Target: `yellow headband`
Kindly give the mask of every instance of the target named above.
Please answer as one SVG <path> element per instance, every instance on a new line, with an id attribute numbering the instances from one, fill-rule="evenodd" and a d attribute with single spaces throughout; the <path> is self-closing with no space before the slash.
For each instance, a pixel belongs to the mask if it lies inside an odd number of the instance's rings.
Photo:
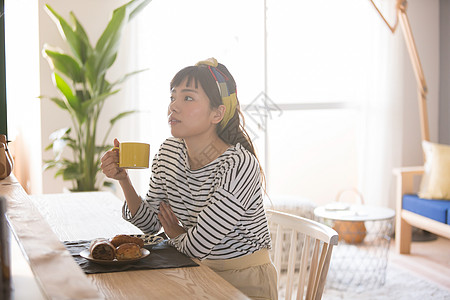
<path id="1" fill-rule="evenodd" d="M 218 87 L 219 93 L 222 99 L 222 101 L 226 109 L 223 118 L 220 123 L 222 129 L 225 127 L 234 115 L 236 110 L 237 104 L 237 98 L 236 91 L 230 93 L 227 82 L 229 81 L 229 78 L 219 70 L 217 69 L 218 63 L 215 58 L 210 58 L 203 61 L 197 62 L 196 66 L 202 65 L 206 65 L 210 71 L 215 80 Z"/>

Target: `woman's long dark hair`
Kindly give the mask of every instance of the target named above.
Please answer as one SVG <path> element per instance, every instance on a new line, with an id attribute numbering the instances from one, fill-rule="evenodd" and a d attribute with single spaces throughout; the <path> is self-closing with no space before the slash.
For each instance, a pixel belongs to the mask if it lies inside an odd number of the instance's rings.
<path id="1" fill-rule="evenodd" d="M 210 101 L 211 110 L 217 108 L 223 104 L 216 82 L 206 65 L 201 65 L 199 66 L 190 66 L 183 69 L 177 73 L 171 82 L 170 89 L 179 86 L 183 80 L 187 78 L 187 85 L 188 87 L 194 79 L 195 88 L 198 88 L 199 82 Z M 253 145 L 244 127 L 244 119 L 238 102 L 234 115 L 223 129 L 219 123 L 216 128 L 217 134 L 225 143 L 232 145 L 240 144 L 254 155 L 256 155 Z M 233 77 L 225 66 L 221 64 L 218 64 L 217 69 L 219 70 L 228 77 L 230 82 L 228 83 L 229 89 L 236 91 L 236 84 Z"/>
<path id="2" fill-rule="evenodd" d="M 194 80 L 195 88 L 198 88 L 199 82 L 210 101 L 211 110 L 217 108 L 223 104 L 216 82 L 207 66 L 205 65 L 200 65 L 198 66 L 190 66 L 181 70 L 175 75 L 170 84 L 170 90 L 178 86 L 187 78 L 186 86 L 190 86 L 193 79 Z M 245 123 L 244 117 L 240 109 L 239 100 L 234 114 L 224 128 L 220 123 L 216 127 L 217 135 L 226 143 L 232 145 L 239 143 L 250 152 L 258 159 L 252 142 L 244 127 Z M 236 83 L 232 75 L 224 65 L 219 63 L 216 68 L 226 76 L 229 80 L 227 84 L 229 91 L 236 91 Z M 264 175 L 262 169 L 261 170 L 262 181 L 264 182 Z"/>

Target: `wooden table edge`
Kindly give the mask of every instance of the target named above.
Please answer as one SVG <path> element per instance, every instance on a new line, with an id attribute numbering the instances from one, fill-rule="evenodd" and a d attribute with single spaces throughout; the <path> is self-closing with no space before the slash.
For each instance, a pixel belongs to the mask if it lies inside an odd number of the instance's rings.
<path id="1" fill-rule="evenodd" d="M 4 196 L 7 200 L 7 217 L 10 228 L 31 268 L 36 280 L 39 285 L 43 295 L 49 299 L 104 299 L 104 297 L 93 283 L 83 272 L 35 207 L 22 187 L 13 174 L 0 181 L 0 195 Z"/>

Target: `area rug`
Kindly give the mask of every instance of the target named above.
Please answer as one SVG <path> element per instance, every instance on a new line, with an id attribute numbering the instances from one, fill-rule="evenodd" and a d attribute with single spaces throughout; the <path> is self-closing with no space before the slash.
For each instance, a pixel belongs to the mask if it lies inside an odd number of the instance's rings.
<path id="1" fill-rule="evenodd" d="M 391 299 L 402 300 L 450 300 L 450 291 L 443 287 L 427 280 L 390 263 L 387 268 L 385 284 L 381 287 L 364 290 L 361 291 L 360 287 L 355 289 L 339 290 L 326 287 L 323 294 L 322 300 L 360 299 L 363 300 L 387 300 Z M 282 274 L 280 278 L 279 300 L 285 299 L 284 290 L 286 276 Z"/>

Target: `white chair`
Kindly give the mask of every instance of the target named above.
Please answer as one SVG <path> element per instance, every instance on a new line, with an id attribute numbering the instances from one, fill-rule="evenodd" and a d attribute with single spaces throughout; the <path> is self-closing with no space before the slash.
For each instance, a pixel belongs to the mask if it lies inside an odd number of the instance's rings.
<path id="1" fill-rule="evenodd" d="M 271 209 L 276 211 L 283 212 L 299 216 L 305 218 L 315 220 L 314 210 L 317 206 L 314 202 L 306 198 L 295 196 L 276 194 L 278 195 L 271 195 L 270 199 L 266 209 Z M 289 252 L 290 237 L 289 230 L 286 230 L 286 233 L 283 233 L 283 251 L 281 257 L 281 265 L 280 272 L 287 270 L 289 256 Z M 298 238 L 297 243 L 297 251 L 301 251 L 303 247 L 303 240 Z M 269 230 L 272 232 L 276 232 L 276 224 L 269 224 Z M 298 269 L 300 262 L 300 257 L 297 257 L 296 264 L 296 269 Z"/>
<path id="2" fill-rule="evenodd" d="M 273 258 L 280 284 L 280 274 L 283 249 L 283 238 L 287 230 L 290 234 L 289 253 L 285 298 L 290 300 L 295 289 L 295 280 L 297 280 L 297 295 L 296 299 L 321 299 L 330 263 L 332 251 L 333 247 L 338 244 L 338 235 L 336 231 L 329 227 L 312 220 L 286 213 L 273 210 L 266 210 L 268 221 L 272 228 L 276 228 L 276 232 L 271 232 L 273 245 Z M 297 253 L 297 240 L 299 237 L 303 239 L 303 248 L 301 253 Z M 296 260 L 300 255 L 300 264 L 298 272 L 296 272 Z"/>

